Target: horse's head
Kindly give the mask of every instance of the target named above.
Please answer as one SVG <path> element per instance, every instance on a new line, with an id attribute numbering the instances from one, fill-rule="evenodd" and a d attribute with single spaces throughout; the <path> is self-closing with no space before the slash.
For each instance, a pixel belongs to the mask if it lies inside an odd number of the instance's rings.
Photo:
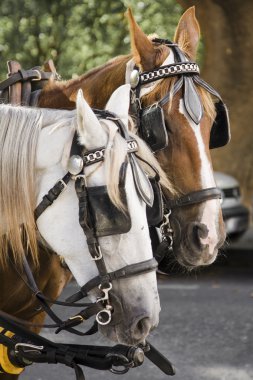
<path id="1" fill-rule="evenodd" d="M 195 61 L 200 32 L 198 23 L 195 17 L 194 6 L 182 15 L 177 27 L 173 43 L 167 40 L 155 39 L 148 38 L 136 23 L 130 10 L 128 12 L 130 26 L 133 57 L 134 64 L 138 66 L 139 72 L 130 72 L 134 68 L 130 61 L 127 67 L 126 78 L 130 78 L 135 89 L 135 95 L 140 99 L 135 103 L 135 107 L 141 104 L 140 132 L 155 145 L 154 150 L 164 148 L 157 152 L 157 158 L 173 184 L 178 194 L 166 194 L 168 208 L 172 211 L 170 219 L 174 233 L 174 253 L 179 263 L 189 268 L 210 264 L 215 260 L 219 248 L 224 243 L 225 235 L 218 190 L 215 184 L 209 147 L 216 147 L 224 145 L 228 139 L 228 131 L 221 125 L 213 125 L 216 111 L 210 93 L 219 99 L 218 105 L 222 106 L 221 113 L 225 113 L 219 94 L 198 77 L 198 66 L 190 63 Z M 165 140 L 164 146 L 159 145 L 160 137 Z M 176 198 L 186 196 L 179 202 L 175 202 Z M 164 128 L 160 125 L 164 122 Z"/>
<path id="2" fill-rule="evenodd" d="M 40 233 L 53 250 L 63 257 L 80 286 L 87 291 L 93 300 L 106 294 L 89 282 L 96 277 L 95 284 L 100 285 L 100 281 L 105 282 L 106 272 L 116 273 L 107 282 L 106 287 L 113 286 L 109 293 L 109 302 L 113 309 L 111 322 L 100 327 L 104 334 L 114 340 L 125 343 L 137 343 L 144 340 L 150 330 L 157 326 L 160 307 L 155 273 L 156 265 L 153 259 L 146 216 L 146 208 L 142 196 L 147 202 L 152 201 L 152 190 L 137 158 L 131 153 L 133 146 L 126 141 L 129 100 L 130 85 L 120 87 L 112 96 L 105 109 L 120 115 L 124 138 L 119 134 L 119 129 L 112 118 L 103 113 L 100 121 L 83 98 L 82 92 L 78 92 L 76 117 L 73 111 L 42 110 L 45 115 L 45 121 L 39 139 L 37 153 L 37 168 L 39 176 L 38 203 L 60 177 L 61 179 L 68 169 L 73 175 L 67 187 L 57 200 L 40 215 L 37 222 Z M 153 156 L 147 148 L 145 159 L 153 161 Z M 78 135 L 78 146 L 72 144 L 74 132 Z M 70 154 L 76 154 L 77 146 L 79 156 L 69 161 Z M 74 186 L 79 194 L 79 203 Z M 112 308 L 107 308 L 110 314 Z"/>

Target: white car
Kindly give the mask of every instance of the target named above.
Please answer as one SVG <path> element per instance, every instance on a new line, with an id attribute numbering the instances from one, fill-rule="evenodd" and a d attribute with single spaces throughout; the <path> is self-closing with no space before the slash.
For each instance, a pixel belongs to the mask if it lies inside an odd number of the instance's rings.
<path id="1" fill-rule="evenodd" d="M 250 222 L 249 210 L 243 205 L 240 192 L 240 187 L 238 181 L 233 177 L 229 175 L 219 172 L 215 172 L 215 179 L 217 187 L 221 188 L 222 194 L 222 208 L 223 218 L 225 223 L 227 235 L 231 238 L 238 238 L 249 228 Z"/>

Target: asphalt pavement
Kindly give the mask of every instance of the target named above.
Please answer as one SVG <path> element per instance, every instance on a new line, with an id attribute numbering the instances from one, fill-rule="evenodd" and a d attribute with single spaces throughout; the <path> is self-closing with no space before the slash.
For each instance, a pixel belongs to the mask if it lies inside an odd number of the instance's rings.
<path id="1" fill-rule="evenodd" d="M 224 249 L 217 263 L 204 270 L 189 274 L 172 273 L 169 277 L 159 276 L 159 291 L 162 308 L 159 327 L 151 335 L 150 342 L 172 361 L 176 368 L 175 380 L 253 380 L 253 374 L 253 233 L 251 229 L 240 241 L 229 245 L 229 249 Z M 74 379 L 74 371 L 61 365 L 42 365 L 36 364 L 27 368 L 20 380 L 59 380 Z M 163 380 L 168 378 L 146 358 L 144 363 L 141 367 L 130 370 L 127 374 L 121 375 L 120 380 L 140 379 L 151 380 Z M 110 345 L 110 343 L 100 336 L 89 338 L 77 338 L 67 333 L 56 336 L 45 328 L 43 335 L 48 338 L 57 341 L 68 341 L 69 343 L 102 344 Z M 83 368 L 87 380 L 97 380 L 102 378 L 108 380 L 116 377 L 109 372 Z M 76 285 L 72 283 L 64 290 L 63 299 L 76 290 Z M 66 311 L 63 316 L 67 316 Z"/>

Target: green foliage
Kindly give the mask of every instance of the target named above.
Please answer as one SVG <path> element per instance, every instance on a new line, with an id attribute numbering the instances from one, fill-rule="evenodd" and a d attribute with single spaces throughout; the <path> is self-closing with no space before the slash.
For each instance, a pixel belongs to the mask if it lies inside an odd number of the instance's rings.
<path id="1" fill-rule="evenodd" d="M 0 19 L 0 78 L 4 79 L 6 75 L 6 61 L 12 59 L 19 61 L 23 68 L 30 68 L 44 63 L 49 58 L 53 59 L 59 73 L 65 78 L 70 78 L 74 74 L 78 75 L 105 62 L 116 55 L 130 53 L 130 42 L 127 21 L 124 15 L 128 5 L 132 7 L 136 19 L 146 33 L 157 33 L 161 37 L 173 39 L 174 31 L 182 10 L 175 0 L 145 0 L 141 1 L 135 0 L 100 0 L 49 0 L 1 0 Z"/>

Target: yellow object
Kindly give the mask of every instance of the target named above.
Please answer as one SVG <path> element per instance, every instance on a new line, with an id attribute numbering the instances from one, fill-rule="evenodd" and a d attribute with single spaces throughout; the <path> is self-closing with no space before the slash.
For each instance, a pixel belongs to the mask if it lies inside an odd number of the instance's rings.
<path id="1" fill-rule="evenodd" d="M 4 372 L 5 373 L 16 375 L 20 374 L 24 369 L 24 368 L 14 366 L 9 359 L 8 354 L 8 348 L 2 344 L 0 344 L 0 365 L 2 369 Z M 5 332 L 5 335 L 10 338 L 15 334 L 10 331 L 6 331 L 8 332 Z M 0 332 L 2 332 L 4 330 L 1 326 L 0 328 Z M 1 369 L 0 372 L 1 374 Z"/>

